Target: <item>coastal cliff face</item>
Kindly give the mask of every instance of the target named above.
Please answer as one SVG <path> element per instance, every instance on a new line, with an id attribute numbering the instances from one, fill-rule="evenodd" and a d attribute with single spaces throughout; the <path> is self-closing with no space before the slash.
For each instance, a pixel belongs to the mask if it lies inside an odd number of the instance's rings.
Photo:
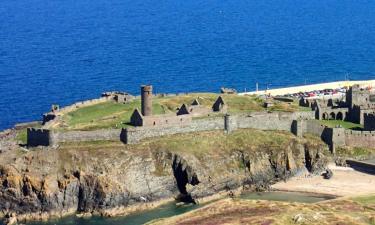
<path id="1" fill-rule="evenodd" d="M 227 136 L 219 132 L 207 132 L 172 136 L 154 140 L 150 140 L 138 145 L 125 145 L 115 142 L 95 142 L 74 144 L 61 146 L 57 149 L 35 149 L 26 153 L 18 149 L 11 149 L 0 154 L 0 214 L 16 215 L 19 220 L 41 219 L 53 216 L 60 216 L 70 213 L 94 213 L 107 216 L 113 216 L 123 213 L 131 206 L 173 198 L 183 201 L 195 202 L 197 199 L 223 191 L 241 187 L 254 190 L 265 190 L 274 182 L 302 172 L 318 172 L 324 169 L 327 161 L 328 148 L 318 140 L 309 138 L 298 138 L 288 133 L 247 130 L 241 130 Z"/>

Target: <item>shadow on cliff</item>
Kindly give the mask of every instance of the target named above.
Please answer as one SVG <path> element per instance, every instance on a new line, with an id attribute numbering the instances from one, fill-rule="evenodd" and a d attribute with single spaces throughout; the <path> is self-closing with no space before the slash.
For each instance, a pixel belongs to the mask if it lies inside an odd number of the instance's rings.
<path id="1" fill-rule="evenodd" d="M 187 165 L 187 162 L 179 156 L 175 155 L 173 159 L 172 167 L 174 176 L 176 180 L 178 189 L 180 193 L 176 198 L 177 201 L 196 204 L 196 202 L 188 192 L 186 186 L 189 184 L 194 186 L 199 184 L 200 182 L 197 177 L 196 173 L 194 173 L 191 167 Z"/>

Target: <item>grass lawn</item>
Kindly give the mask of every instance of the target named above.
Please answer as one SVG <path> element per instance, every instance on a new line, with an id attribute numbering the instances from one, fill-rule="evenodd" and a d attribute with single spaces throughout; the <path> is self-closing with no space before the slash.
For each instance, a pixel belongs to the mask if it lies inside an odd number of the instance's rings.
<path id="1" fill-rule="evenodd" d="M 284 146 L 288 146 L 288 143 L 295 139 L 295 136 L 289 132 L 275 131 L 263 131 L 251 129 L 239 129 L 228 135 L 221 131 L 209 131 L 193 133 L 179 134 L 156 138 L 144 139 L 141 144 L 136 147 L 132 145 L 132 148 L 143 148 L 147 145 L 149 149 L 160 150 L 168 150 L 172 152 L 185 153 L 191 153 L 198 157 L 198 158 L 203 157 L 208 154 L 212 156 L 219 154 L 231 152 L 232 150 L 248 152 L 260 148 L 283 150 Z M 137 153 L 143 149 L 138 149 Z"/>
<path id="2" fill-rule="evenodd" d="M 21 142 L 22 144 L 26 144 L 27 142 L 27 129 L 23 129 L 19 131 L 18 132 L 16 136 L 16 140 Z"/>
<path id="3" fill-rule="evenodd" d="M 323 125 L 333 128 L 339 125 L 340 125 L 344 128 L 349 129 L 363 129 L 363 125 L 350 122 L 346 121 L 338 120 L 320 120 L 320 123 Z"/>
<path id="4" fill-rule="evenodd" d="M 125 123 L 130 121 L 130 117 L 134 110 L 136 108 L 140 109 L 141 105 L 140 100 L 136 100 L 136 101 L 126 104 L 117 103 L 113 102 L 106 102 L 93 105 L 86 107 L 80 108 L 67 114 L 63 116 L 63 120 L 66 124 L 65 128 L 73 130 L 91 130 L 91 129 L 123 127 L 126 126 Z M 153 103 L 153 114 L 162 114 L 167 112 L 164 107 L 157 103 Z"/>

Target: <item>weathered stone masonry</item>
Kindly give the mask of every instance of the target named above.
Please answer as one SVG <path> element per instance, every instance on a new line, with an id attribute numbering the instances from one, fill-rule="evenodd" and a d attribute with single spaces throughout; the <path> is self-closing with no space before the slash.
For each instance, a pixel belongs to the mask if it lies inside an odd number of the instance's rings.
<path id="1" fill-rule="evenodd" d="M 334 152 L 336 147 L 344 146 L 361 147 L 366 147 L 373 148 L 375 145 L 375 131 L 363 131 L 347 130 L 343 128 L 330 128 L 320 124 L 319 121 L 313 120 L 296 120 L 293 125 L 294 131 L 292 132 L 301 136 L 305 133 L 310 133 L 319 136 L 325 143 L 329 145 L 332 151 Z"/>
<path id="2" fill-rule="evenodd" d="M 98 130 L 92 131 L 57 131 L 42 129 L 29 128 L 27 131 L 27 145 L 32 147 L 37 146 L 52 146 L 60 143 L 69 142 L 95 141 L 104 141 L 106 140 L 111 141 L 115 141 L 119 140 L 121 130 L 117 129 Z"/>
<path id="3" fill-rule="evenodd" d="M 29 146 L 48 146 L 66 142 L 97 141 L 105 140 L 114 141 L 120 140 L 126 144 L 133 144 L 138 143 L 143 139 L 168 135 L 195 132 L 217 130 L 223 130 L 226 134 L 238 129 L 247 129 L 249 128 L 263 130 L 278 130 L 289 131 L 300 137 L 307 132 L 318 136 L 331 147 L 333 152 L 336 147 L 343 146 L 366 147 L 371 147 L 375 146 L 375 131 L 360 131 L 346 130 L 343 128 L 330 128 L 320 124 L 319 121 L 313 120 L 314 112 L 303 112 L 287 113 L 279 112 L 277 113 L 253 113 L 245 115 L 228 115 L 195 120 L 188 124 L 184 125 L 165 127 L 134 127 L 123 129 L 113 129 L 89 131 L 53 131 L 45 129 L 40 129 L 30 128 L 27 132 Z"/>
<path id="4" fill-rule="evenodd" d="M 28 145 L 30 142 L 30 146 L 36 146 L 41 145 L 46 146 L 66 142 L 94 141 L 103 140 L 120 140 L 127 144 L 136 143 L 146 138 L 182 133 L 216 130 L 222 130 L 228 132 L 238 129 L 249 128 L 264 130 L 280 130 L 291 131 L 293 120 L 302 119 L 310 119 L 315 116 L 313 112 L 307 112 L 285 113 L 280 112 L 276 113 L 254 113 L 246 115 L 238 115 L 232 116 L 228 115 L 190 121 L 191 123 L 184 125 L 164 127 L 135 127 L 123 129 L 116 129 L 89 131 L 55 131 L 36 129 L 28 129 Z"/>

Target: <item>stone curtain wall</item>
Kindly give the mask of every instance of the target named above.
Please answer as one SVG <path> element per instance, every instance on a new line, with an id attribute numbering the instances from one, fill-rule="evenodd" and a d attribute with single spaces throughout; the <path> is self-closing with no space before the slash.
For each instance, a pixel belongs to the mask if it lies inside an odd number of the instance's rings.
<path id="1" fill-rule="evenodd" d="M 93 99 L 80 102 L 75 103 L 71 105 L 63 107 L 58 110 L 59 113 L 67 113 L 76 110 L 78 108 L 96 104 L 106 102 L 110 100 L 110 98 L 106 97 L 100 97 L 102 98 Z"/>
<path id="2" fill-rule="evenodd" d="M 45 146 L 49 146 L 51 143 L 52 145 L 51 140 L 50 131 L 48 130 L 42 129 L 28 128 L 27 131 L 27 145 L 30 146 L 40 146 L 38 145 Z"/>
<path id="3" fill-rule="evenodd" d="M 363 147 L 374 148 L 375 144 L 375 131 L 362 131 L 346 130 L 345 133 L 345 144 L 349 146 L 359 147 Z"/>
<path id="4" fill-rule="evenodd" d="M 90 131 L 66 131 L 68 132 L 60 131 L 52 131 L 44 129 L 39 129 L 29 128 L 27 131 L 27 146 L 47 146 L 54 145 L 59 143 L 70 142 L 93 141 L 103 141 L 107 140 L 112 141 L 116 141 L 120 139 L 121 130 L 117 129 L 113 129 Z"/>
<path id="5" fill-rule="evenodd" d="M 255 115 L 254 114 L 247 116 L 240 116 L 236 117 L 237 127 L 238 128 L 243 129 L 250 128 L 264 130 L 280 130 L 291 131 L 292 121 L 293 123 L 293 118 L 291 117 L 284 117 L 278 113 L 271 113 L 267 114 L 263 114 Z"/>
<path id="6" fill-rule="evenodd" d="M 53 132 L 51 133 L 51 137 L 52 143 L 74 142 L 89 141 L 108 141 L 112 140 L 114 141 L 119 140 L 121 130 L 117 129 L 109 129 L 105 130 L 85 131 L 79 131 L 57 132 Z"/>
<path id="7" fill-rule="evenodd" d="M 131 144 L 137 143 L 146 138 L 157 137 L 174 134 L 194 132 L 214 130 L 222 130 L 228 132 L 238 129 L 243 129 L 250 128 L 264 130 L 278 130 L 291 131 L 293 120 L 298 119 L 308 119 L 315 118 L 314 112 L 303 112 L 289 113 L 276 112 L 272 113 L 252 113 L 248 115 L 241 115 L 218 117 L 209 118 L 205 119 L 193 120 L 190 125 L 182 126 L 177 126 L 165 128 L 161 127 L 139 127 L 122 129 L 121 139 L 124 143 Z"/>
<path id="8" fill-rule="evenodd" d="M 327 144 L 331 147 L 332 151 L 334 151 L 335 147 L 343 146 L 362 147 L 366 147 L 373 148 L 375 145 L 375 131 L 364 131 L 346 130 L 343 128 L 330 128 L 320 124 L 319 121 L 313 120 L 295 120 L 292 128 L 292 132 L 297 135 L 298 134 L 303 135 L 301 134 L 308 133 L 313 134 L 319 136 Z M 297 129 L 303 129 L 301 131 Z"/>
<path id="9" fill-rule="evenodd" d="M 105 102 L 110 101 L 110 98 L 108 97 L 100 97 L 102 98 L 88 100 L 80 102 L 75 103 L 71 105 L 64 107 L 61 108 L 52 114 L 44 114 L 43 117 L 43 121 L 47 121 L 43 126 L 43 128 L 48 129 L 58 122 L 58 119 L 59 121 L 61 115 L 71 112 L 78 109 L 79 108 L 88 106 Z M 50 119 L 46 118 L 48 117 L 52 117 Z"/>
<path id="10" fill-rule="evenodd" d="M 129 128 L 123 129 L 121 135 L 121 139 L 124 143 L 129 144 L 134 144 L 146 138 L 157 137 L 174 134 L 194 132 L 214 130 L 224 130 L 224 122 L 223 117 L 214 117 L 214 118 L 195 120 L 194 119 L 190 125 L 183 126 L 165 127 L 139 127 Z"/>
<path id="11" fill-rule="evenodd" d="M 250 128 L 264 130 L 280 130 L 291 131 L 293 122 L 295 120 L 299 120 L 314 119 L 314 112 L 303 112 L 287 113 L 283 112 L 263 113 L 253 113 L 246 115 L 242 115 L 214 117 L 203 119 L 192 120 L 190 124 L 166 127 L 140 127 L 128 128 L 121 130 L 115 129 L 88 131 L 54 131 L 38 129 L 31 129 L 28 132 L 28 145 L 33 146 L 42 145 L 46 146 L 66 142 L 96 141 L 105 140 L 121 140 L 125 143 L 136 143 L 146 138 L 182 133 L 216 130 L 222 130 L 228 132 L 238 129 Z"/>

